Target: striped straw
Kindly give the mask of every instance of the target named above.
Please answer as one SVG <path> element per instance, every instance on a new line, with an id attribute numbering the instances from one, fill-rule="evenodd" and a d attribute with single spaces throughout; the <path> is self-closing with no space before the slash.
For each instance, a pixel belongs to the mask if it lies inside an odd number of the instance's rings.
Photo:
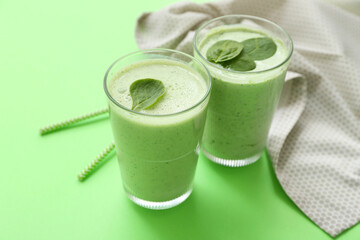
<path id="1" fill-rule="evenodd" d="M 115 146 L 114 142 L 112 142 L 108 147 L 104 149 L 101 153 L 78 174 L 78 180 L 81 182 L 85 180 L 106 157 L 114 150 Z"/>
<path id="2" fill-rule="evenodd" d="M 46 126 L 47 127 L 40 128 L 40 134 L 43 135 L 48 134 L 55 131 L 59 130 L 71 125 L 91 118 L 108 112 L 108 108 L 105 108 L 86 114 L 70 119 L 57 123 Z"/>

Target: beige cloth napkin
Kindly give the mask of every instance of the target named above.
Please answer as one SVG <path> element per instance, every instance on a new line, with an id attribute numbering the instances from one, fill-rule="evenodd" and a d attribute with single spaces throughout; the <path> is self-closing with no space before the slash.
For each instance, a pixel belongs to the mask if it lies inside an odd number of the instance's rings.
<path id="1" fill-rule="evenodd" d="M 138 20 L 136 31 L 136 40 L 141 49 L 160 47 L 177 49 L 192 54 L 192 41 L 195 31 L 203 22 L 218 16 L 232 14 L 245 14 L 258 16 L 271 20 L 286 29 L 293 38 L 295 48 L 281 99 L 273 123 L 269 138 L 268 149 L 271 156 L 276 175 L 285 191 L 300 209 L 320 227 L 333 237 L 360 221 L 360 17 L 328 3 L 320 1 L 276 0 L 224 0 L 200 5 L 189 2 L 180 2 L 153 13 L 144 13 Z"/>

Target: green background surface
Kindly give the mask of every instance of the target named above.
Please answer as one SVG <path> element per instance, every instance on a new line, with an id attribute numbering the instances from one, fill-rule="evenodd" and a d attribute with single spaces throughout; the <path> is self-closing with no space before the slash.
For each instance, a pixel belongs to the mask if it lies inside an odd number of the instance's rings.
<path id="1" fill-rule="evenodd" d="M 269 159 L 266 154 L 255 164 L 242 168 L 227 168 L 211 163 L 202 155 L 199 160 L 193 195 L 180 206 L 164 211 L 152 211 L 138 207 L 127 198 L 123 190 L 117 161 L 114 157 L 84 183 L 77 182 L 76 174 L 112 141 L 112 135 L 108 119 L 41 137 L 38 132 L 39 127 L 107 106 L 102 86 L 103 77 L 107 68 L 119 57 L 137 49 L 134 37 L 135 20 L 142 12 L 158 10 L 176 1 L 172 0 L 133 1 L 50 1 L 41 0 L 21 1 L 0 0 L 0 95 L 1 109 L 0 212 L 0 239 L 201 239 L 332 239 L 307 218 L 285 194 L 275 176 Z M 338 239 L 360 239 L 360 224 L 338 236 Z"/>

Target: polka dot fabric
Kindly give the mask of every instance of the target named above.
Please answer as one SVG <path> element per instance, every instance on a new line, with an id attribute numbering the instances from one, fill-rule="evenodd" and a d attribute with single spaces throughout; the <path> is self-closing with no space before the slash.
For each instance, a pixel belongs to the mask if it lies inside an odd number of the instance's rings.
<path id="1" fill-rule="evenodd" d="M 200 5 L 188 2 L 176 3 L 157 12 L 143 14 L 138 20 L 136 31 L 136 39 L 140 49 L 162 47 L 177 49 L 191 54 L 193 33 L 203 22 L 218 16 L 232 14 L 243 14 L 259 16 L 270 20 L 282 26 L 293 37 L 295 49 L 280 101 L 273 122 L 269 138 L 268 147 L 277 177 L 285 191 L 300 209 L 320 227 L 333 237 L 360 221 L 360 50 L 359 46 L 360 36 L 360 17 L 328 3 L 320 1 L 276 0 L 228 0 L 208 3 Z"/>

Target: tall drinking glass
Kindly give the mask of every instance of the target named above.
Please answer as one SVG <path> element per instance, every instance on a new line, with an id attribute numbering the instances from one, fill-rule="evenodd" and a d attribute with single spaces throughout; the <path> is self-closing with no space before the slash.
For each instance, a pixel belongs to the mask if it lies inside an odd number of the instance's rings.
<path id="1" fill-rule="evenodd" d="M 191 193 L 193 186 L 193 182 L 198 156 L 198 145 L 203 133 L 204 126 L 211 85 L 211 77 L 207 70 L 202 63 L 191 56 L 177 51 L 162 49 L 154 49 L 135 52 L 120 58 L 110 66 L 105 76 L 104 83 L 105 92 L 108 98 L 111 125 L 115 141 L 116 151 L 121 173 L 123 186 L 129 198 L 137 204 L 143 207 L 153 209 L 166 209 L 177 205 L 184 201 Z M 130 87 L 136 80 L 153 79 L 162 82 L 165 88 L 165 94 L 149 107 L 139 110 L 132 110 L 133 97 L 130 92 Z"/>
<path id="2" fill-rule="evenodd" d="M 201 150 L 209 159 L 219 164 L 232 167 L 245 166 L 258 160 L 266 147 L 268 133 L 282 89 L 285 76 L 293 50 L 293 45 L 290 36 L 280 27 L 274 23 L 258 17 L 242 15 L 230 15 L 213 19 L 203 24 L 196 32 L 193 43 L 195 57 L 204 63 L 212 75 L 213 85 L 204 134 L 201 144 Z"/>

